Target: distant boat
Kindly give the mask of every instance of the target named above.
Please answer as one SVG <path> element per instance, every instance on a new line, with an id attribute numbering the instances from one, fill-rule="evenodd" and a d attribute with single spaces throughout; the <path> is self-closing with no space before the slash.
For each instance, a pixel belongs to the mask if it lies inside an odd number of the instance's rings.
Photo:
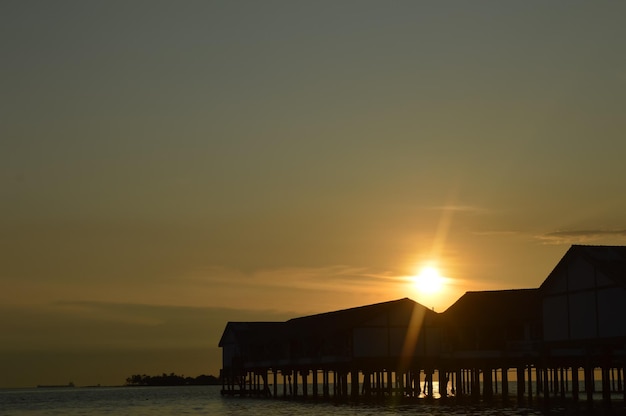
<path id="1" fill-rule="evenodd" d="M 69 382 L 68 384 L 64 385 L 37 385 L 37 388 L 74 388 L 75 386 L 73 382 Z"/>

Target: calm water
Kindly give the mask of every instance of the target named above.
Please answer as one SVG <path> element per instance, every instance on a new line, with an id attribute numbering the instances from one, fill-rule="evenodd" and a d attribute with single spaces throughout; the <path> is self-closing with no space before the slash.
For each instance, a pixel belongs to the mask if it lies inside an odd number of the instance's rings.
<path id="1" fill-rule="evenodd" d="M 194 386 L 188 387 L 77 388 L 37 389 L 14 389 L 0 390 L 0 415 L 163 415 L 205 415 L 228 416 L 251 415 L 267 416 L 272 415 L 336 415 L 340 416 L 357 415 L 430 415 L 434 416 L 449 415 L 525 415 L 568 414 L 572 412 L 554 408 L 550 412 L 537 409 L 496 406 L 463 406 L 445 405 L 435 401 L 435 404 L 417 403 L 408 405 L 336 404 L 324 402 L 309 402 L 263 399 L 251 399 L 235 397 L 220 397 L 220 386 Z"/>

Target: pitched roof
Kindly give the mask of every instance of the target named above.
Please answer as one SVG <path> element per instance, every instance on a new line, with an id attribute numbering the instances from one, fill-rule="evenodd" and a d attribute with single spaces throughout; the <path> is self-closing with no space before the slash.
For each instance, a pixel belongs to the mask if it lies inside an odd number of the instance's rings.
<path id="1" fill-rule="evenodd" d="M 257 340 L 267 339 L 268 337 L 275 338 L 283 335 L 285 328 L 285 322 L 238 322 L 228 321 L 218 345 L 219 347 L 223 347 L 227 339 L 227 334 L 232 333 L 235 339 L 240 343 L 249 343 L 250 341 Z"/>
<path id="2" fill-rule="evenodd" d="M 516 289 L 514 290 L 476 291 L 466 292 L 459 300 L 442 313 L 444 321 L 454 325 L 500 325 L 517 319 L 539 319 L 541 315 L 540 299 L 538 289 Z"/>
<path id="3" fill-rule="evenodd" d="M 292 330 L 304 332 L 311 335 L 317 335 L 338 332 L 352 328 L 376 318 L 389 312 L 403 314 L 410 317 L 415 307 L 425 311 L 425 315 L 431 314 L 436 316 L 436 313 L 416 302 L 408 298 L 395 300 L 352 308 L 296 318 L 287 321 Z"/>
<path id="4" fill-rule="evenodd" d="M 548 286 L 552 275 L 558 272 L 568 264 L 574 257 L 581 257 L 598 269 L 610 279 L 623 286 L 626 286 L 626 246 L 602 246 L 580 245 L 572 245 L 542 284 L 541 288 Z"/>
<path id="5" fill-rule="evenodd" d="M 424 306 L 408 298 L 401 299 L 363 306 L 301 317 L 291 319 L 285 322 L 228 322 L 221 337 L 218 346 L 222 347 L 227 340 L 227 335 L 231 334 L 240 343 L 248 343 L 252 341 L 285 338 L 293 336 L 318 336 L 340 332 L 357 326 L 389 312 L 403 314 L 410 317 L 415 307 L 423 310 L 425 316 L 433 316 L 437 314 Z"/>

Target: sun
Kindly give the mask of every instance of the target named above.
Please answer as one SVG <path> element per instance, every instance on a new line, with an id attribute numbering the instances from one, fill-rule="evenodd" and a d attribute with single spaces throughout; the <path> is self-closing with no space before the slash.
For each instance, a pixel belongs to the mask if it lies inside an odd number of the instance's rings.
<path id="1" fill-rule="evenodd" d="M 436 267 L 430 266 L 425 266 L 420 270 L 419 274 L 413 277 L 413 283 L 415 288 L 420 292 L 426 294 L 434 294 L 439 293 L 442 291 L 444 284 L 444 279 L 441 275 Z"/>

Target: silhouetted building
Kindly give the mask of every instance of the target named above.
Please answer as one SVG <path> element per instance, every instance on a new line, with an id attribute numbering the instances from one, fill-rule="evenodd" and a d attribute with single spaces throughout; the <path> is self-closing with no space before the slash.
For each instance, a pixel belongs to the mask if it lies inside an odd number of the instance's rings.
<path id="1" fill-rule="evenodd" d="M 406 397 L 434 396 L 434 375 L 438 375 L 438 394 L 490 398 L 500 376 L 501 396 L 508 397 L 509 370 L 515 371 L 518 400 L 538 394 L 547 401 L 551 394 L 565 396 L 571 377 L 571 397 L 578 399 L 580 371 L 583 375 L 588 401 L 593 399 L 595 369 L 602 369 L 602 397 L 609 402 L 612 386 L 626 394 L 624 374 L 626 351 L 626 246 L 572 246 L 539 288 L 509 290 L 468 292 L 443 313 L 437 313 L 407 298 L 343 310 L 296 318 L 283 322 L 228 322 L 219 344 L 223 349 L 223 394 L 250 394 L 278 396 L 278 385 L 282 384 L 284 397 L 308 397 L 310 383 L 312 396 L 317 396 L 321 377 L 322 396 L 344 398 L 401 396 Z"/>
<path id="2" fill-rule="evenodd" d="M 604 246 L 585 246 L 575 245 L 570 248 L 541 286 L 544 327 L 543 339 L 548 342 L 575 342 L 582 343 L 615 340 L 621 340 L 622 345 L 626 336 L 626 247 Z"/>
<path id="3" fill-rule="evenodd" d="M 541 327 L 542 323 L 539 290 L 535 289 L 520 289 L 496 291 L 468 292 L 442 314 L 445 331 L 446 349 L 458 354 L 482 351 L 483 355 L 499 357 L 505 354 L 514 354 L 528 353 L 534 350 L 542 335 Z"/>

